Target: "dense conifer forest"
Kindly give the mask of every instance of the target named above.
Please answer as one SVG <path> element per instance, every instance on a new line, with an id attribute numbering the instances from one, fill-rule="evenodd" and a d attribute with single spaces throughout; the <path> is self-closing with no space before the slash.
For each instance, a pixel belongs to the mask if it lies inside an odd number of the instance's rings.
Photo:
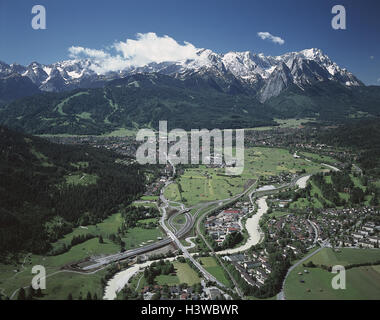
<path id="1" fill-rule="evenodd" d="M 46 252 L 50 248 L 50 243 L 70 231 L 73 226 L 99 222 L 117 210 L 120 204 L 127 205 L 144 191 L 146 172 L 139 164 L 122 165 L 114 161 L 122 156 L 107 151 L 99 150 L 90 147 L 62 145 L 54 144 L 42 139 L 15 132 L 4 127 L 0 127 L 0 249 L 2 253 L 26 250 L 36 253 Z M 92 181 L 88 183 L 82 183 L 83 177 L 91 177 Z"/>

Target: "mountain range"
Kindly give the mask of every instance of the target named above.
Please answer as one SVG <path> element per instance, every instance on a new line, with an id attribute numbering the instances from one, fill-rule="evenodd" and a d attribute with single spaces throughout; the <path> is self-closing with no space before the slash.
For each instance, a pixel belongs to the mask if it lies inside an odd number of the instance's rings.
<path id="1" fill-rule="evenodd" d="M 27 66 L 16 64 L 9 65 L 0 61 L 0 78 L 4 87 L 6 81 L 17 81 L 30 88 L 21 95 L 29 95 L 37 90 L 48 92 L 58 92 L 82 88 L 88 88 L 101 87 L 109 81 L 138 73 L 158 73 L 171 76 L 180 80 L 199 79 L 206 80 L 222 92 L 235 94 L 244 93 L 253 96 L 262 102 L 280 94 L 283 90 L 293 85 L 303 88 L 308 85 L 318 82 L 331 80 L 347 86 L 360 86 L 364 84 L 347 70 L 340 67 L 319 49 L 312 48 L 298 52 L 293 52 L 278 56 L 267 56 L 250 52 L 229 52 L 225 54 L 219 54 L 207 49 L 198 49 L 197 58 L 178 61 L 170 61 L 159 63 L 149 63 L 143 66 L 130 66 L 121 70 L 99 73 L 99 62 L 88 59 L 81 60 L 77 59 L 58 62 L 50 65 L 44 65 L 37 62 L 33 62 Z M 8 96 L 1 95 L 0 99 L 9 100 Z"/>
<path id="2" fill-rule="evenodd" d="M 43 65 L 35 62 L 26 67 L 21 65 L 0 63 L 0 124 L 34 134 L 106 134 L 116 130 L 146 127 L 157 128 L 159 120 L 167 120 L 170 128 L 190 129 L 195 128 L 248 128 L 260 126 L 276 125 L 274 118 L 301 118 L 308 117 L 327 122 L 341 122 L 350 119 L 380 117 L 380 86 L 366 86 L 350 72 L 340 67 L 319 49 L 309 49 L 274 57 L 248 52 L 232 52 L 222 55 L 203 49 L 197 51 L 197 59 L 151 63 L 141 66 L 130 66 L 122 70 L 99 73 L 102 68 L 99 62 L 88 59 L 63 61 L 50 65 Z"/>

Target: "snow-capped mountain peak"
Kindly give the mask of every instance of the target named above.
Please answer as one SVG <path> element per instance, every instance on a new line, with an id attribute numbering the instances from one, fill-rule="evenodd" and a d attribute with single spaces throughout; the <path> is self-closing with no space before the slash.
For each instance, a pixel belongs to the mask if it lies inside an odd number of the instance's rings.
<path id="1" fill-rule="evenodd" d="M 292 52 L 277 56 L 266 56 L 262 53 L 257 54 L 249 51 L 237 52 L 233 51 L 223 54 L 218 54 L 208 49 L 198 49 L 195 58 L 178 61 L 170 61 L 158 63 L 150 63 L 144 66 L 128 66 L 127 68 L 102 74 L 97 70 L 101 70 L 100 62 L 89 59 L 77 59 L 67 60 L 48 65 L 43 65 L 37 62 L 33 62 L 26 67 L 16 64 L 9 65 L 0 61 L 0 77 L 4 77 L 14 73 L 28 78 L 43 91 L 57 91 L 68 90 L 80 87 L 94 87 L 103 85 L 108 80 L 124 77 L 130 74 L 141 73 L 160 73 L 184 79 L 198 77 L 212 79 L 221 86 L 222 90 L 230 90 L 232 85 L 240 92 L 247 92 L 256 95 L 262 102 L 277 95 L 283 90 L 294 84 L 301 88 L 319 81 L 333 80 L 347 86 L 353 86 L 364 85 L 354 75 L 345 69 L 340 67 L 319 49 L 311 48 L 296 52 Z"/>

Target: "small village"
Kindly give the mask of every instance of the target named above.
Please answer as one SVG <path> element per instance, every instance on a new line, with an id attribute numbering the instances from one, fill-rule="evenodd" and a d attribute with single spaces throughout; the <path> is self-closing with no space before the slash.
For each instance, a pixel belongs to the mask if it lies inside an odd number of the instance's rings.
<path id="1" fill-rule="evenodd" d="M 338 247 L 376 248 L 379 248 L 380 240 L 380 225 L 379 221 L 380 215 L 380 210 L 372 207 L 362 207 L 360 208 L 332 209 L 326 209 L 321 211 L 321 215 L 315 216 L 313 219 L 318 229 L 319 236 L 318 241 L 329 239 L 332 244 Z"/>
<path id="2" fill-rule="evenodd" d="M 145 300 L 191 300 L 195 301 L 200 300 L 230 300 L 231 297 L 218 288 L 214 286 L 208 286 L 204 280 L 201 280 L 201 283 L 193 286 L 188 286 L 185 284 L 181 284 L 172 286 L 166 285 L 160 285 L 146 286 L 141 289 L 142 298 Z"/>
<path id="3" fill-rule="evenodd" d="M 231 208 L 221 211 L 215 215 L 210 216 L 206 218 L 204 225 L 208 235 L 220 246 L 222 245 L 227 235 L 233 233 L 242 231 L 242 227 L 241 220 L 243 216 L 250 210 L 246 207 L 242 209 Z"/>

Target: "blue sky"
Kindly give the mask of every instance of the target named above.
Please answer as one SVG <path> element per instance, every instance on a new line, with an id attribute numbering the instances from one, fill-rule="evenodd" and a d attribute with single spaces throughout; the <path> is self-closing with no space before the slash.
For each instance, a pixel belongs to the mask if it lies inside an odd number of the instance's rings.
<path id="1" fill-rule="evenodd" d="M 186 40 L 198 48 L 207 48 L 219 53 L 231 51 L 250 51 L 272 55 L 314 47 L 320 48 L 341 66 L 346 67 L 367 84 L 380 84 L 380 0 L 264 0 L 237 0 L 233 1 L 213 0 L 194 1 L 170 0 L 149 0 L 129 1 L 109 0 L 105 1 L 69 0 L 0 0 L 0 60 L 10 63 L 14 62 L 25 64 L 35 61 L 46 64 L 69 58 L 68 50 L 72 45 L 102 50 L 116 42 L 136 38 L 137 33 L 155 32 L 158 36 L 168 35 L 181 44 Z M 44 5 L 47 12 L 47 30 L 34 30 L 31 26 L 31 9 L 34 4 Z M 347 30 L 333 30 L 331 26 L 331 9 L 336 4 L 344 5 L 347 11 Z M 285 43 L 281 45 L 258 37 L 257 32 L 268 32 L 283 39 Z"/>

